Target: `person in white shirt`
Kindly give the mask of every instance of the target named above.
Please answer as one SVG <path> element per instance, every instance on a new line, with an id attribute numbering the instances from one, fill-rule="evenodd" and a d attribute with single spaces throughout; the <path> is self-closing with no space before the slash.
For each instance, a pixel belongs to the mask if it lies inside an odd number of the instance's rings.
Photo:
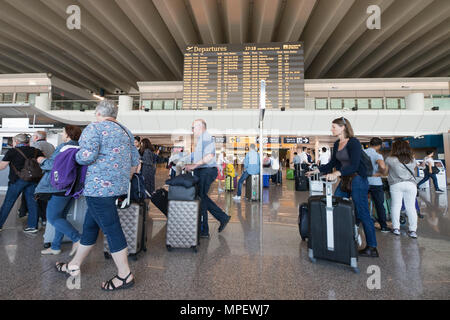
<path id="1" fill-rule="evenodd" d="M 424 178 L 418 183 L 417 188 L 420 189 L 420 186 L 431 178 L 433 181 L 434 186 L 437 193 L 443 193 L 444 191 L 440 189 L 439 188 L 437 179 L 436 174 L 439 171 L 436 171 L 433 158 L 434 154 L 433 150 L 428 150 L 426 153 L 426 157 L 425 157 L 423 162 L 420 167 L 424 168 Z"/>
<path id="2" fill-rule="evenodd" d="M 328 164 L 328 163 L 330 159 L 330 155 L 325 147 L 323 147 L 319 157 L 319 165 L 324 165 Z"/>
<path id="3" fill-rule="evenodd" d="M 277 185 L 282 183 L 281 170 L 280 162 L 278 157 L 278 153 L 275 151 L 273 151 L 270 160 L 271 158 L 271 166 L 273 174 L 272 177 L 272 182 L 276 184 Z"/>
<path id="4" fill-rule="evenodd" d="M 218 175 L 218 192 L 220 193 L 224 192 L 224 189 L 221 188 L 221 181 L 223 177 L 224 179 L 224 172 L 226 164 L 226 153 L 222 151 L 218 156 L 217 162 L 219 174 Z"/>
<path id="5" fill-rule="evenodd" d="M 305 147 L 302 148 L 302 153 L 300 155 L 301 163 L 301 167 L 303 170 L 307 170 L 311 164 L 308 160 L 308 156 L 306 150 L 308 149 Z"/>

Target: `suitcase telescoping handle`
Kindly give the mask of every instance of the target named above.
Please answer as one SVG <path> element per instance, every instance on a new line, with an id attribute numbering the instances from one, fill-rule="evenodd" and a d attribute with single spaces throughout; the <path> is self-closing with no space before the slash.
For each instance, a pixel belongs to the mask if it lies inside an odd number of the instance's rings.
<path id="1" fill-rule="evenodd" d="M 332 187 L 337 181 L 337 179 L 330 181 L 329 182 L 325 177 L 320 178 L 325 185 L 326 189 L 326 214 L 327 236 L 327 247 L 329 251 L 334 251 L 334 225 L 333 216 L 332 193 Z"/>

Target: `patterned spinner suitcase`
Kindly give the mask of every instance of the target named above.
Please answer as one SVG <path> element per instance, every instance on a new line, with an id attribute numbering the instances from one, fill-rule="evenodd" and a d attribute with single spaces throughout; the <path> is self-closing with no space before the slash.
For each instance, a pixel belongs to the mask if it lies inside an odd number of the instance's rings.
<path id="1" fill-rule="evenodd" d="M 145 202 L 141 204 L 133 203 L 128 207 L 123 209 L 117 209 L 119 215 L 121 226 L 127 242 L 129 256 L 135 260 L 137 260 L 137 254 L 142 251 L 146 252 L 146 243 L 147 239 L 146 234 L 146 222 L 147 206 Z M 106 235 L 104 238 L 104 252 L 105 258 L 109 259 L 110 257 L 109 248 Z"/>
<path id="2" fill-rule="evenodd" d="M 166 241 L 166 248 L 170 251 L 174 248 L 192 248 L 196 253 L 199 242 L 200 218 L 200 201 L 197 200 L 193 201 L 182 201 L 170 200 L 169 202 Z"/>

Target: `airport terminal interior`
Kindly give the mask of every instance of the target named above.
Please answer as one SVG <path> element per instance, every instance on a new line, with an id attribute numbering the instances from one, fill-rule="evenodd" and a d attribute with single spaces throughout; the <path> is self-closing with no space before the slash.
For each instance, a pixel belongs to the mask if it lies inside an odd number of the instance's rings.
<path id="1" fill-rule="evenodd" d="M 28 220 L 20 211 L 22 195 L 18 198 L 0 232 L 0 300 L 394 300 L 450 299 L 450 217 L 449 213 L 450 113 L 450 2 L 446 0 L 146 0 L 0 0 L 0 168 L 4 157 L 15 148 L 14 136 L 24 133 L 30 136 L 45 131 L 47 141 L 55 147 L 63 143 L 63 129 L 68 125 L 84 128 L 96 121 L 96 107 L 103 101 L 110 101 L 118 107 L 117 120 L 136 137 L 149 139 L 157 158 L 154 189 L 167 189 L 172 156 L 180 150 L 190 156 L 199 144 L 193 134 L 194 120 L 203 119 L 213 142 L 216 162 L 221 158 L 235 169 L 237 180 L 217 176 L 209 190 L 209 196 L 231 219 L 222 232 L 218 220 L 208 213 L 209 238 L 199 238 L 197 249 L 167 247 L 170 215 L 166 215 L 150 200 L 146 212 L 146 250 L 128 259 L 136 284 L 128 290 L 103 291 L 100 284 L 118 273 L 113 260 L 105 254 L 103 233 L 81 268 L 81 274 L 75 285 L 55 269 L 56 262 L 70 262 L 71 241 L 65 237 L 59 255 L 40 254 L 49 243 L 44 237 L 49 224 L 41 219 L 36 233 L 23 232 Z M 426 177 L 422 163 L 431 150 L 437 186 L 431 178 L 418 188 L 416 209 L 418 218 L 416 239 L 408 234 L 409 220 L 402 207 L 400 235 L 380 231 L 373 199 L 369 198 L 369 210 L 374 222 L 379 257 L 357 257 L 358 274 L 348 265 L 320 259 L 312 261 L 310 248 L 299 232 L 299 209 L 311 196 L 324 195 L 324 190 L 312 192 L 312 184 L 300 190 L 294 165 L 295 153 L 309 152 L 307 171 L 333 154 L 336 137 L 331 133 L 333 119 L 347 119 L 363 149 L 367 149 L 372 138 L 380 138 L 382 144 L 378 152 L 385 159 L 391 154 L 394 142 L 407 140 L 417 164 L 413 172 L 416 183 Z M 257 191 L 247 193 L 251 179 L 244 182 L 241 200 L 236 199 L 237 182 L 244 171 L 244 159 L 254 144 L 261 157 L 279 155 L 281 183 L 265 169 L 260 172 Z M 84 215 L 87 207 L 85 197 L 75 200 L 67 219 L 74 222 Z M 11 186 L 9 173 L 11 166 L 0 171 L 0 206 Z M 358 227 L 362 242 L 357 245 L 361 251 L 367 244 L 363 227 Z M 386 199 L 387 225 L 392 228 L 390 201 Z"/>

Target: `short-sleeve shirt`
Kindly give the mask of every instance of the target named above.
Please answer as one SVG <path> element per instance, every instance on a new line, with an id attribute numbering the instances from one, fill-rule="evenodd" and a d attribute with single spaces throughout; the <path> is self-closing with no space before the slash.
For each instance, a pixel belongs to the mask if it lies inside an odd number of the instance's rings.
<path id="1" fill-rule="evenodd" d="M 16 171 L 11 167 L 13 166 L 20 172 L 24 167 L 25 163 L 25 159 L 20 153 L 16 151 L 16 148 L 9 150 L 5 155 L 2 161 L 9 162 L 10 171 L 9 172 L 9 179 L 10 183 L 15 183 L 19 178 L 16 173 Z M 29 158 L 40 157 L 45 157 L 41 150 L 28 146 L 17 147 Z"/>
<path id="2" fill-rule="evenodd" d="M 84 195 L 91 197 L 112 197 L 127 194 L 129 185 L 131 168 L 138 166 L 140 156 L 133 142 L 132 134 L 128 129 L 124 130 L 120 125 L 112 121 L 103 121 L 89 124 L 83 131 L 79 141 L 80 150 L 76 153 L 76 160 L 79 164 L 88 166 L 85 183 Z"/>
<path id="3" fill-rule="evenodd" d="M 197 144 L 194 151 L 192 155 L 192 159 L 193 164 L 200 162 L 205 156 L 211 154 L 214 156 L 209 163 L 201 165 L 197 168 L 203 168 L 216 167 L 216 159 L 215 155 L 216 153 L 215 146 L 215 142 L 212 136 L 206 131 L 197 139 Z"/>
<path id="4" fill-rule="evenodd" d="M 378 160 L 384 160 L 382 155 L 377 152 L 372 148 L 368 148 L 364 150 L 371 160 L 374 171 L 368 174 L 372 175 L 379 171 L 379 167 L 377 163 Z M 383 185 L 381 177 L 371 177 L 369 176 L 368 179 L 369 185 L 378 186 L 379 186 Z"/>

